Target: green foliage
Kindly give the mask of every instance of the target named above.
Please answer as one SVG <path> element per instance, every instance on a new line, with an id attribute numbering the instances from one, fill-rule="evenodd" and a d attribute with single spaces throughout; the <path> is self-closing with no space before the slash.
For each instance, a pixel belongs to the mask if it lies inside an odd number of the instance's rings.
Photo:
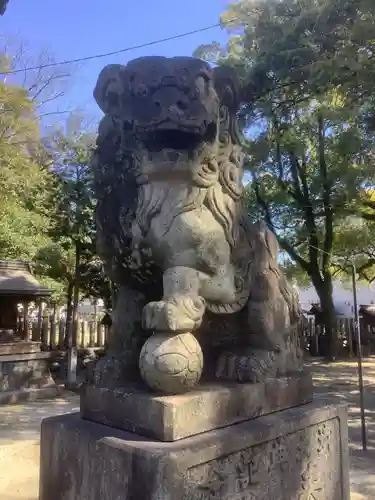
<path id="1" fill-rule="evenodd" d="M 69 287 L 72 283 L 74 278 L 74 262 L 75 264 L 74 254 L 71 248 L 65 248 L 57 241 L 52 240 L 49 244 L 39 250 L 34 259 L 34 269 L 41 282 L 43 282 L 52 289 L 54 290 L 53 299 L 57 302 L 61 304 L 65 303 L 67 299 L 67 292 Z"/>
<path id="2" fill-rule="evenodd" d="M 281 268 L 289 282 L 298 286 L 302 288 L 306 288 L 309 286 L 310 282 L 308 274 L 297 264 L 291 260 L 287 260 L 280 264 Z"/>
<path id="3" fill-rule="evenodd" d="M 95 138 L 79 115 L 71 115 L 63 127 L 56 129 L 47 137 L 40 138 L 40 123 L 44 115 L 43 106 L 48 103 L 48 115 L 55 114 L 50 104 L 63 95 L 61 85 L 70 74 L 65 69 L 60 72 L 49 68 L 28 72 L 21 81 L 18 74 L 12 74 L 12 69 L 25 65 L 25 45 L 19 41 L 15 51 L 11 41 L 4 37 L 0 51 L 0 70 L 6 75 L 0 85 L 0 259 L 22 259 L 34 262 L 34 269 L 38 279 L 54 290 L 53 298 L 59 302 L 78 300 L 80 296 L 73 292 L 80 290 L 86 297 L 108 295 L 109 284 L 103 277 L 95 250 L 94 200 L 92 196 L 90 162 Z M 30 66 L 52 62 L 44 52 Z"/>
<path id="4" fill-rule="evenodd" d="M 338 231 L 345 227 L 345 217 L 357 209 L 363 185 L 373 183 L 371 118 L 372 114 L 374 65 L 372 60 L 375 46 L 373 35 L 374 9 L 368 0 L 351 1 L 345 0 L 267 0 L 244 0 L 232 3 L 222 17 L 222 23 L 233 36 L 225 48 L 216 43 L 199 48 L 197 54 L 219 64 L 229 64 L 236 67 L 243 84 L 243 106 L 241 112 L 247 122 L 251 139 L 247 143 L 249 158 L 248 167 L 252 173 L 248 196 L 252 213 L 260 212 L 279 236 L 282 244 L 292 258 L 300 264 L 316 284 L 330 278 L 332 255 Z"/>
<path id="5" fill-rule="evenodd" d="M 105 306 L 107 310 L 111 309 L 112 305 L 111 283 L 108 277 L 105 275 L 102 262 L 94 253 L 86 262 L 82 264 L 80 272 L 80 282 L 85 297 L 90 298 L 99 298 L 103 299 Z"/>
<path id="6" fill-rule="evenodd" d="M 249 211 L 254 218 L 263 217 L 278 236 L 281 245 L 293 261 L 286 268 L 287 274 L 296 276 L 296 264 L 300 267 L 302 275 L 309 277 L 318 293 L 325 316 L 326 329 L 331 337 L 333 321 L 332 278 L 334 273 L 348 271 L 344 261 L 349 257 L 355 259 L 361 271 L 372 268 L 364 256 L 364 250 L 369 251 L 368 243 L 370 226 L 353 225 L 348 217 L 358 213 L 362 218 L 364 213 L 363 190 L 374 185 L 373 154 L 375 123 L 374 114 L 375 94 L 373 88 L 375 72 L 374 57 L 375 43 L 373 33 L 375 13 L 371 0 L 266 0 L 241 0 L 232 4 L 222 16 L 222 23 L 232 36 L 227 46 L 223 47 L 216 43 L 198 49 L 197 54 L 218 64 L 228 64 L 235 67 L 242 83 L 242 105 L 240 113 L 247 137 L 248 167 L 253 178 L 247 187 Z"/>
<path id="7" fill-rule="evenodd" d="M 52 242 L 40 250 L 36 258 L 38 272 L 61 284 L 67 293 L 70 288 L 70 295 L 77 277 L 77 271 L 82 262 L 90 256 L 92 252 L 94 232 L 93 202 L 91 192 L 90 149 L 94 139 L 90 134 L 78 132 L 67 135 L 61 130 L 57 130 L 52 136 L 44 140 L 45 146 L 52 160 L 51 171 L 54 181 L 53 189 L 50 194 L 53 199 L 54 209 L 50 212 L 51 224 L 49 235 Z"/>
<path id="8" fill-rule="evenodd" d="M 248 166 L 252 173 L 253 182 L 247 187 L 256 194 L 251 198 L 256 205 L 253 209 L 260 209 L 270 224 L 280 236 L 281 243 L 293 259 L 297 261 L 310 276 L 315 273 L 319 281 L 319 274 L 328 272 L 335 239 L 345 224 L 346 219 L 360 199 L 361 187 L 372 174 L 372 152 L 366 138 L 361 133 L 361 125 L 351 107 L 346 107 L 336 96 L 332 99 L 315 99 L 314 103 L 300 104 L 288 116 L 281 117 L 274 113 L 268 117 L 264 131 L 248 143 L 249 161 Z"/>
<path id="9" fill-rule="evenodd" d="M 373 62 L 375 43 L 373 32 L 375 13 L 372 0 L 285 0 L 281 2 L 277 0 L 242 0 L 232 4 L 222 18 L 223 23 L 236 37 L 237 54 L 242 50 L 242 65 L 246 70 L 246 89 L 248 98 L 252 95 L 257 99 L 271 91 L 279 91 L 290 98 L 321 94 L 330 89 L 340 88 L 341 92 L 359 99 L 372 94 L 372 86 L 375 70 Z M 229 59 L 233 58 L 233 50 L 227 50 Z"/>
<path id="10" fill-rule="evenodd" d="M 53 235 L 59 238 L 63 247 L 68 247 L 72 241 L 80 244 L 83 248 L 91 244 L 94 231 L 93 220 L 94 203 L 92 197 L 90 160 L 91 162 L 91 151 L 95 138 L 92 134 L 81 132 L 70 133 L 70 137 L 58 129 L 52 137 L 45 141 L 48 149 L 53 159 L 52 171 L 56 179 L 55 200 L 57 210 L 53 217 L 54 221 Z"/>
<path id="11" fill-rule="evenodd" d="M 345 277 L 350 273 L 352 264 L 355 264 L 359 279 L 367 283 L 372 283 L 375 279 L 375 214 L 374 209 L 366 205 L 360 205 L 357 214 L 347 219 L 343 225 L 339 228 L 333 251 L 336 257 L 336 262 L 334 266 L 335 273 Z M 372 198 L 371 191 L 363 194 L 361 198 L 364 203 Z M 372 200 L 366 202 L 372 204 Z"/>
<path id="12" fill-rule="evenodd" d="M 38 122 L 34 114 L 33 106 L 26 93 L 21 87 L 8 86 L 0 82 L 0 259 L 18 259 L 31 260 L 41 247 L 48 242 L 49 221 L 48 212 L 48 194 L 50 187 L 50 179 L 46 158 L 40 144 Z"/>
<path id="13" fill-rule="evenodd" d="M 66 294 L 71 295 L 74 287 L 78 288 L 83 296 L 88 297 L 102 298 L 108 302 L 110 294 L 110 286 L 102 271 L 101 263 L 96 254 L 95 247 L 95 225 L 94 210 L 95 202 L 92 189 L 92 175 L 90 166 L 92 149 L 95 141 L 95 136 L 89 132 L 82 131 L 80 124 L 76 124 L 75 116 L 67 124 L 67 131 L 57 130 L 52 136 L 45 140 L 46 147 L 52 159 L 52 165 L 51 170 L 54 177 L 54 189 L 52 193 L 54 201 L 54 210 L 51 214 L 51 225 L 50 236 L 52 240 L 52 244 L 42 249 L 37 256 L 39 274 L 45 275 L 63 285 Z M 68 297 L 69 302 L 73 297 Z"/>

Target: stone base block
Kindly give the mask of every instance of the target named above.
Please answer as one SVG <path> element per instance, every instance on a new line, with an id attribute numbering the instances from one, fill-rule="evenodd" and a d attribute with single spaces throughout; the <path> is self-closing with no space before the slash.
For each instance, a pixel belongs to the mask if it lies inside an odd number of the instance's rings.
<path id="1" fill-rule="evenodd" d="M 12 350 L 7 354 L 0 355 L 0 404 L 13 404 L 19 402 L 29 401 L 48 397 L 55 397 L 58 393 L 58 389 L 51 376 L 49 368 L 49 353 L 34 350 L 35 345 L 31 345 L 29 353 L 23 351 L 16 353 Z M 22 345 L 22 349 L 26 349 L 26 345 Z"/>
<path id="2" fill-rule="evenodd" d="M 82 419 L 77 413 L 45 419 L 42 424 L 41 451 L 40 500 L 267 500 L 349 500 L 347 417 L 345 406 L 324 406 L 318 403 L 311 403 L 300 407 L 283 411 L 173 442 L 154 441 L 133 433 L 119 430 Z"/>
<path id="3" fill-rule="evenodd" d="M 15 404 L 27 402 L 35 401 L 43 399 L 51 399 L 56 397 L 61 393 L 58 387 L 52 382 L 50 386 L 34 389 L 24 389 L 8 391 L 0 392 L 0 404 Z"/>
<path id="4" fill-rule="evenodd" d="M 41 344 L 40 342 L 24 341 L 19 341 L 15 342 L 8 342 L 0 343 L 0 356 L 7 355 L 22 354 L 39 353 L 42 352 L 40 348 Z"/>
<path id="5" fill-rule="evenodd" d="M 134 432 L 163 441 L 173 441 L 204 432 L 303 404 L 312 401 L 313 391 L 311 375 L 306 373 L 286 378 L 271 379 L 267 383 L 251 384 L 203 384 L 196 390 L 185 394 L 172 396 L 159 396 L 145 390 L 125 389 L 113 389 L 89 386 L 83 386 L 81 394 L 81 415 L 87 419 L 117 428 Z"/>

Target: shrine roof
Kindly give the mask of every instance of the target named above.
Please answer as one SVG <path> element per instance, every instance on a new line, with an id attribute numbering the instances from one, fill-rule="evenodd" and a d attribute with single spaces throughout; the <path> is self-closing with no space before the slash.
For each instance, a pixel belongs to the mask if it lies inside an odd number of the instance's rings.
<path id="1" fill-rule="evenodd" d="M 17 296 L 28 297 L 46 297 L 52 294 L 52 290 L 39 283 L 35 277 L 33 276 L 31 267 L 29 263 L 24 261 L 14 261 L 0 260 L 0 296 L 4 296 L 8 295 L 13 297 Z"/>

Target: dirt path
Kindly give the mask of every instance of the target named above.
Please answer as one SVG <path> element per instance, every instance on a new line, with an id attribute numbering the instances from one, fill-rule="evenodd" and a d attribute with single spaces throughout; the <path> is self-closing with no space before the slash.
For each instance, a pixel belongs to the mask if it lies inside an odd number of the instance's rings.
<path id="1" fill-rule="evenodd" d="M 49 416 L 78 411 L 79 405 L 79 397 L 71 393 L 64 393 L 59 399 L 15 406 L 0 406 L 0 500 L 38 500 L 39 465 L 39 447 L 40 425 L 42 419 Z M 361 429 L 357 375 L 357 366 L 355 362 L 350 362 L 329 364 L 318 361 L 310 363 L 313 374 L 317 397 L 330 401 L 346 402 L 349 406 L 349 430 L 351 457 L 351 500 L 375 500 L 375 359 L 367 359 L 363 364 L 364 371 L 366 414 L 368 445 L 368 451 L 363 453 L 361 447 Z"/>
<path id="2" fill-rule="evenodd" d="M 349 412 L 349 442 L 351 457 L 351 500 L 375 500 L 375 358 L 368 358 L 363 363 L 363 372 L 365 389 L 364 394 L 366 413 L 366 424 L 368 447 L 367 453 L 362 451 L 360 405 L 357 364 L 355 361 L 351 362 L 324 363 L 317 361 L 310 364 L 314 378 L 315 394 L 330 402 L 347 402 Z"/>
<path id="3" fill-rule="evenodd" d="M 71 393 L 66 393 L 61 397 L 54 400 L 48 400 L 12 406 L 0 406 L 0 500 L 38 500 L 39 476 L 39 449 L 40 427 L 43 418 L 64 413 L 75 412 L 79 410 L 79 397 Z"/>

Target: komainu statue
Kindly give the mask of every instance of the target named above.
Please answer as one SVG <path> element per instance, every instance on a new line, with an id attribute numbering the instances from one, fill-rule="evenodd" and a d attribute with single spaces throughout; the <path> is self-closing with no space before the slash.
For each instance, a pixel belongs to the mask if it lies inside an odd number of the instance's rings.
<path id="1" fill-rule="evenodd" d="M 107 65 L 100 74 L 93 95 L 105 115 L 101 121 L 93 162 L 97 208 L 98 249 L 114 287 L 113 321 L 107 355 L 94 369 L 94 383 L 101 385 L 121 385 L 144 378 L 152 388 L 179 393 L 177 385 L 169 389 L 163 382 L 152 384 L 152 361 L 159 371 L 168 370 L 177 380 L 179 371 L 202 372 L 203 381 L 217 379 L 241 382 L 258 382 L 300 370 L 302 365 L 297 332 L 299 316 L 298 298 L 279 269 L 277 239 L 264 223 L 251 223 L 242 201 L 243 156 L 236 115 L 240 104 L 240 91 L 234 75 L 229 68 L 219 67 L 213 69 L 202 60 L 188 57 L 142 57 L 123 65 Z M 200 348 L 205 366 L 197 366 Z M 197 383 L 200 374 L 190 385 Z"/>

